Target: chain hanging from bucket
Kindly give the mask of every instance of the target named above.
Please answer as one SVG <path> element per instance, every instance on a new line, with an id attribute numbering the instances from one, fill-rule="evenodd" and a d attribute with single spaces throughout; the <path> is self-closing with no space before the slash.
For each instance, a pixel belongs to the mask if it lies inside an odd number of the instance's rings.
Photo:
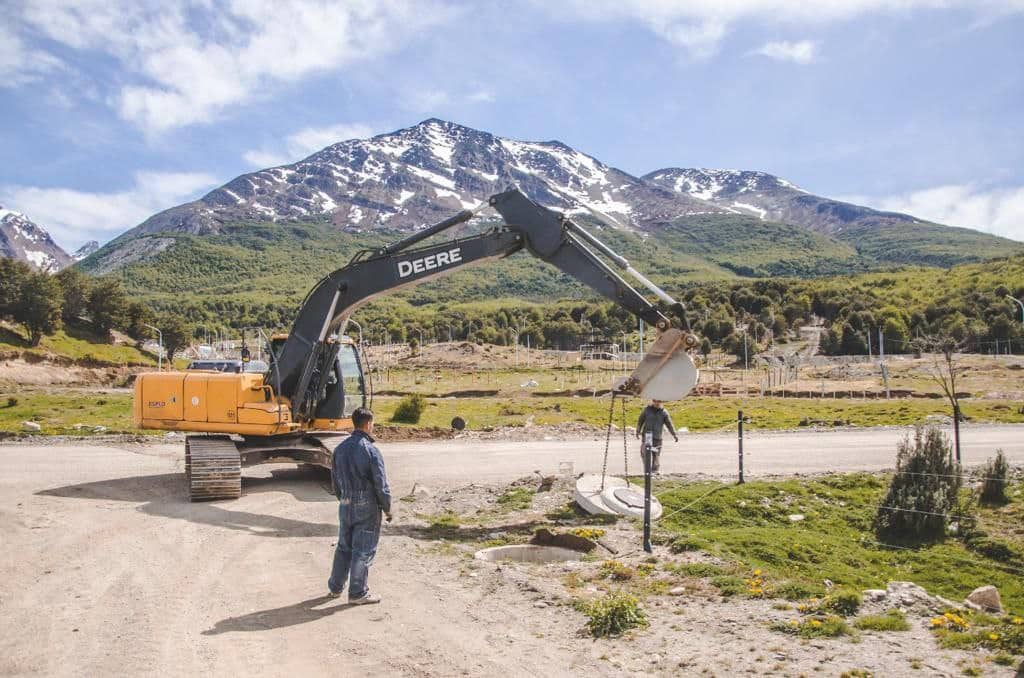
<path id="1" fill-rule="evenodd" d="M 628 468 L 628 449 L 626 423 L 626 404 L 625 399 L 620 399 L 621 407 L 621 425 L 623 436 L 624 466 L 624 475 L 627 482 L 629 477 Z"/>
<path id="2" fill-rule="evenodd" d="M 611 394 L 609 414 L 606 435 L 606 442 L 604 454 L 601 478 L 601 490 L 604 491 L 610 447 L 610 442 L 615 409 L 614 407 L 616 395 L 613 391 Z"/>

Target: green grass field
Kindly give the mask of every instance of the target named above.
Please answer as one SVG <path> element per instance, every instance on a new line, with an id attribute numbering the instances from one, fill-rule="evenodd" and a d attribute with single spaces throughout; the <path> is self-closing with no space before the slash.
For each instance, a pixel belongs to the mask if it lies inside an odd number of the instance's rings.
<path id="1" fill-rule="evenodd" d="M 991 583 L 998 588 L 1004 605 L 1010 612 L 1024 612 L 1024 577 L 1020 573 L 1023 563 L 998 561 L 971 550 L 956 538 L 912 549 L 879 547 L 871 528 L 873 517 L 888 485 L 888 477 L 854 474 L 811 480 L 760 481 L 740 484 L 656 482 L 655 491 L 664 507 L 666 518 L 659 523 L 660 538 L 677 551 L 706 551 L 738 566 L 719 582 L 735 595 L 758 595 L 747 582 L 754 570 L 761 570 L 759 587 L 770 597 L 805 598 L 826 593 L 822 580 L 829 579 L 838 587 L 883 588 L 889 580 L 913 581 L 931 592 L 959 601 L 977 587 Z M 982 507 L 978 510 L 979 525 L 1020 552 L 1024 552 L 1024 534 L 1018 529 L 1024 519 L 1024 482 L 1010 487 L 1011 503 L 998 508 Z M 1015 519 L 1016 529 L 999 530 L 992 527 Z M 788 519 L 789 514 L 802 514 L 805 519 L 794 523 Z"/>
<path id="2" fill-rule="evenodd" d="M 929 414 L 947 414 L 942 401 L 927 399 L 880 400 L 858 401 L 768 398 L 747 399 L 702 397 L 692 398 L 670 408 L 674 423 L 696 433 L 730 428 L 735 424 L 737 412 L 741 408 L 748 419 L 747 430 L 772 430 L 798 428 L 804 419 L 861 426 L 908 425 L 923 421 Z M 429 398 L 427 408 L 417 426 L 449 429 L 452 417 L 461 416 L 472 430 L 501 426 L 522 426 L 529 422 L 537 424 L 583 423 L 602 428 L 608 423 L 608 398 L 576 397 L 474 397 L 470 398 Z M 131 426 L 131 395 L 126 393 L 103 394 L 85 390 L 52 392 L 41 390 L 10 389 L 0 392 L 0 431 L 19 432 L 22 421 L 31 420 L 41 424 L 45 435 L 71 433 L 76 423 L 105 425 L 112 432 L 134 432 Z M 977 400 L 963 403 L 963 413 L 972 421 L 980 423 L 1024 423 L 1018 404 L 1009 401 Z M 374 408 L 379 423 L 389 424 L 400 397 L 375 397 Z M 643 404 L 635 399 L 626 402 L 626 426 L 634 426 Z M 622 413 L 617 403 L 613 422 L 621 427 Z M 8 397 L 17 399 L 17 406 L 7 406 Z"/>
<path id="3" fill-rule="evenodd" d="M 39 346 L 31 347 L 26 338 L 18 329 L 3 325 L 0 329 L 0 353 L 8 353 L 27 354 L 48 359 L 62 359 L 80 364 L 102 366 L 156 366 L 156 360 L 148 354 L 142 352 L 133 346 L 117 345 L 102 341 L 84 328 L 68 326 L 52 335 L 43 337 Z"/>

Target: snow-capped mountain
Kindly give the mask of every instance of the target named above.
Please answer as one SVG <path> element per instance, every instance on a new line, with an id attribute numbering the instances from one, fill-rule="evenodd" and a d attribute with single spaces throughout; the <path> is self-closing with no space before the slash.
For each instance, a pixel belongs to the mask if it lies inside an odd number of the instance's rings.
<path id="1" fill-rule="evenodd" d="M 643 179 L 676 192 L 708 202 L 735 213 L 755 216 L 759 218 L 803 227 L 820 233 L 837 234 L 850 226 L 881 226 L 897 223 L 919 223 L 914 217 L 900 213 L 883 212 L 860 206 L 812 195 L 786 180 L 763 172 L 731 170 L 667 168 L 649 173 Z"/>
<path id="2" fill-rule="evenodd" d="M 37 270 L 53 273 L 72 262 L 71 257 L 59 246 L 55 243 L 47 231 L 30 220 L 23 214 L 0 207 L 0 256 L 25 261 Z"/>
<path id="3" fill-rule="evenodd" d="M 99 249 L 100 246 L 97 240 L 90 240 L 83 245 L 70 256 L 74 263 L 80 261 Z"/>
<path id="4" fill-rule="evenodd" d="M 747 271 L 750 267 L 734 257 L 746 257 L 750 241 L 772 241 L 782 264 L 773 270 L 807 273 L 828 268 L 789 265 L 794 253 L 819 249 L 824 257 L 840 258 L 848 268 L 865 268 L 887 262 L 945 265 L 992 256 L 1018 244 L 983 233 L 920 222 L 911 216 L 877 211 L 812 195 L 783 179 L 760 172 L 667 168 L 638 178 L 558 141 L 525 141 L 506 138 L 435 118 L 413 126 L 370 138 L 340 141 L 295 163 L 241 175 L 197 200 L 160 212 L 83 259 L 82 269 L 100 274 L 148 261 L 159 252 L 186 245 L 176 234 L 224 235 L 233 243 L 239 230 L 256 223 L 328 223 L 339 230 L 356 233 L 376 230 L 411 231 L 481 204 L 489 196 L 516 185 L 535 201 L 566 213 L 588 215 L 592 209 L 611 218 L 605 221 L 637 241 L 664 234 L 653 241 L 706 260 L 711 249 L 719 253 L 727 269 Z M 829 243 L 809 244 L 808 235 L 829 237 Z M 855 267 L 847 258 L 862 256 Z"/>
<path id="5" fill-rule="evenodd" d="M 275 221 L 327 216 L 343 230 L 412 229 L 451 216 L 454 212 L 479 205 L 486 198 L 515 184 L 536 201 L 566 212 L 587 212 L 587 207 L 602 212 L 627 229 L 643 228 L 647 224 L 694 214 L 725 212 L 720 208 L 639 179 L 557 141 L 533 142 L 511 140 L 435 118 L 414 126 L 364 140 L 343 141 L 330 146 L 297 163 L 242 175 L 194 202 L 155 215 L 135 229 L 140 233 L 182 231 L 200 234 L 218 231 L 223 223 L 242 220 Z"/>

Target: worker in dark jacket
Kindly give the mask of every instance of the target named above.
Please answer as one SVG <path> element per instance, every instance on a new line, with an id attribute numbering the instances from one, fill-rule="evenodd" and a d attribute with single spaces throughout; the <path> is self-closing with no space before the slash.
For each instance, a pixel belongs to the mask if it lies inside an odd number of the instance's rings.
<path id="1" fill-rule="evenodd" d="M 369 593 L 367 582 L 369 568 L 375 555 L 381 528 L 381 513 L 391 522 L 391 496 L 383 460 L 372 436 L 373 426 L 373 414 L 368 408 L 356 408 L 351 417 L 355 431 L 333 450 L 332 471 L 336 494 L 339 500 L 339 535 L 328 585 L 331 597 L 339 597 L 349 579 L 349 604 L 368 604 L 380 602 L 380 597 Z"/>
<path id="2" fill-rule="evenodd" d="M 678 437 L 669 414 L 662 406 L 662 401 L 652 399 L 652 403 L 643 410 L 638 420 L 636 431 L 637 438 L 641 438 L 645 432 L 650 432 L 652 437 L 651 456 L 651 473 L 658 473 L 660 469 L 660 457 L 662 445 L 663 431 L 665 427 L 677 443 Z"/>

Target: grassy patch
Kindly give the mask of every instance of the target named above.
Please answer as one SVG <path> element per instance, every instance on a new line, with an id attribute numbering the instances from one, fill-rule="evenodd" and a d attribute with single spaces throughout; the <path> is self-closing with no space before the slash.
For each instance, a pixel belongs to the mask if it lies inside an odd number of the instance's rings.
<path id="1" fill-rule="evenodd" d="M 1006 569 L 1002 563 L 966 547 L 954 538 L 913 549 L 895 549 L 878 545 L 871 530 L 873 515 L 888 483 L 885 477 L 858 473 L 810 480 L 756 481 L 737 486 L 712 483 L 665 483 L 658 495 L 668 517 L 658 528 L 670 538 L 676 536 L 705 543 L 705 551 L 726 562 L 739 564 L 739 571 L 717 573 L 710 581 L 725 595 L 745 595 L 750 588 L 741 573 L 763 569 L 766 594 L 796 599 L 822 594 L 822 580 L 829 579 L 842 589 L 860 590 L 883 587 L 890 580 L 910 580 L 923 586 L 931 593 L 960 600 L 976 587 L 990 583 L 998 587 L 1005 607 L 1016 612 L 1024 611 L 1024 579 Z M 1020 492 L 1011 492 L 1011 503 L 998 509 L 979 507 L 979 524 L 986 525 L 998 512 L 999 520 L 1013 515 L 1024 502 Z M 1024 537 L 1007 529 L 1003 536 L 1016 548 L 1024 548 Z M 805 520 L 793 524 L 786 516 L 793 513 L 804 514 Z"/>
<path id="2" fill-rule="evenodd" d="M 21 334 L 8 328 L 0 328 L 0 352 L 10 352 L 24 353 L 45 358 L 57 357 L 83 364 L 105 366 L 156 366 L 156 359 L 130 345 L 116 345 L 93 334 L 85 328 L 76 326 L 68 326 L 49 336 L 44 336 L 38 347 L 29 347 L 27 342 Z"/>
<path id="3" fill-rule="evenodd" d="M 854 622 L 854 627 L 861 630 L 882 631 L 907 631 L 911 628 L 904 614 L 897 610 L 890 610 L 886 614 L 874 615 L 865 615 L 857 618 Z"/>
<path id="4" fill-rule="evenodd" d="M 670 408 L 674 423 L 695 432 L 717 430 L 734 424 L 738 408 L 751 419 L 747 429 L 777 430 L 798 428 L 802 419 L 841 420 L 857 426 L 908 425 L 921 422 L 930 414 L 946 414 L 946 405 L 938 399 L 916 399 L 860 401 L 770 397 L 753 399 L 692 397 Z M 584 423 L 600 428 L 607 424 L 607 399 L 587 397 L 572 398 L 521 395 L 517 397 L 429 398 L 418 425 L 448 428 L 453 416 L 462 416 L 472 430 L 501 426 L 524 426 L 529 418 L 534 424 Z M 973 400 L 962 403 L 963 413 L 974 422 L 1024 423 L 1024 416 L 1015 402 L 998 400 Z M 399 402 L 395 396 L 378 396 L 375 400 L 375 413 L 384 420 L 391 420 Z M 627 422 L 635 423 L 641 408 L 640 403 L 627 406 Z M 555 386 L 555 376 L 546 379 Z"/>
<path id="5" fill-rule="evenodd" d="M 67 392 L 54 393 L 36 392 L 25 392 L 20 390 L 16 393 L 0 392 L 0 431 L 14 432 L 21 431 L 21 422 L 28 420 L 41 424 L 43 434 L 62 434 L 89 435 L 97 433 L 147 433 L 134 428 L 131 413 L 131 395 L 123 393 Z M 95 431 L 92 427 L 99 425 L 106 427 L 107 431 Z M 75 424 L 85 424 L 88 428 L 75 429 Z M 12 406 L 8 404 L 12 397 L 17 403 Z"/>
<path id="6" fill-rule="evenodd" d="M 535 493 L 533 491 L 523 487 L 516 487 L 507 490 L 497 498 L 497 504 L 502 508 L 509 511 L 529 509 L 532 505 L 533 499 Z"/>
<path id="7" fill-rule="evenodd" d="M 791 620 L 787 622 L 778 622 L 771 625 L 772 630 L 808 639 L 815 638 L 835 637 L 850 634 L 850 628 L 842 617 L 836 616 L 827 616 L 822 618 L 814 618 L 799 620 Z"/>

